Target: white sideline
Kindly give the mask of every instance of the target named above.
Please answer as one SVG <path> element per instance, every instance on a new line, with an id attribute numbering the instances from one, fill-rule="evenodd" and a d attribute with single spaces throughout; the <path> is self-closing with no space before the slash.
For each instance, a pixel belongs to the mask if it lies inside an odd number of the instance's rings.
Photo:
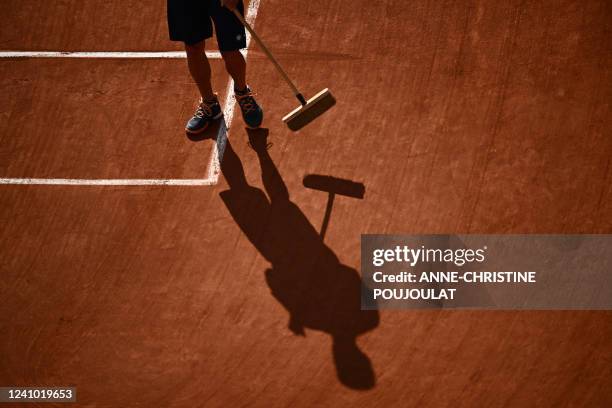
<path id="1" fill-rule="evenodd" d="M 211 153 L 211 159 L 209 163 L 207 179 L 210 183 L 209 185 L 213 185 L 217 183 L 221 170 L 221 164 L 230 128 L 233 120 L 235 105 L 236 104 L 234 92 L 234 81 L 230 78 L 226 94 L 226 98 L 224 102 L 224 115 L 217 134 L 216 140 Z M 255 22 L 260 4 L 260 0 L 250 0 L 246 15 L 246 21 L 254 28 Z M 246 47 L 243 53 L 245 59 L 247 58 L 251 37 L 247 29 L 246 36 Z"/>
<path id="2" fill-rule="evenodd" d="M 0 51 L 0 58 L 14 59 L 25 58 L 53 58 L 98 59 L 186 59 L 186 55 L 185 51 L 160 51 L 132 52 L 118 51 L 116 52 L 102 51 L 14 51 Z M 222 59 L 220 51 L 206 51 L 207 58 L 212 59 Z M 246 50 L 242 50 L 243 56 Z"/>
<path id="3" fill-rule="evenodd" d="M 0 51 L 0 58 L 84 58 L 88 59 L 95 58 L 120 59 L 182 59 L 186 58 L 186 53 L 182 51 L 152 52 L 106 52 L 102 51 L 84 52 L 77 51 L 73 52 L 67 51 Z M 221 54 L 216 51 L 206 51 L 207 58 L 216 59 L 221 58 Z"/>
<path id="4" fill-rule="evenodd" d="M 211 152 L 211 158 L 208 166 L 207 177 L 203 179 L 70 179 L 48 178 L 0 178 L 0 185 L 53 185 L 76 186 L 208 186 L 217 184 L 221 170 L 220 166 L 234 114 L 235 105 L 234 88 L 234 83 L 231 78 L 228 84 L 226 97 L 224 105 L 224 116 L 221 122 L 217 136 Z M 185 52 L 32 52 L 0 51 L 0 58 L 26 58 L 30 57 L 51 58 L 185 58 Z M 246 19 L 250 25 L 254 26 L 261 0 L 250 0 L 246 15 Z M 247 31 L 247 48 L 242 51 L 246 59 L 251 39 L 250 35 Z M 220 54 L 216 52 L 207 52 L 208 58 L 221 58 Z"/>

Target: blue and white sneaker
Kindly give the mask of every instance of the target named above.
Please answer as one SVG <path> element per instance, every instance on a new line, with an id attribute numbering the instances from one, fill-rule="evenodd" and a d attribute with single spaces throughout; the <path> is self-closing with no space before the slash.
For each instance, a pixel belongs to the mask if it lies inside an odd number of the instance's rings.
<path id="1" fill-rule="evenodd" d="M 191 119 L 187 123 L 185 129 L 187 133 L 196 134 L 203 132 L 213 121 L 220 118 L 223 114 L 220 105 L 216 96 L 213 98 L 206 101 L 200 99 L 199 106 Z"/>
<path id="2" fill-rule="evenodd" d="M 254 94 L 248 86 L 244 90 L 240 91 L 235 89 L 235 96 L 241 110 L 244 121 L 248 127 L 254 129 L 261 126 L 263 119 L 263 112 L 261 108 L 257 103 L 254 97 Z"/>

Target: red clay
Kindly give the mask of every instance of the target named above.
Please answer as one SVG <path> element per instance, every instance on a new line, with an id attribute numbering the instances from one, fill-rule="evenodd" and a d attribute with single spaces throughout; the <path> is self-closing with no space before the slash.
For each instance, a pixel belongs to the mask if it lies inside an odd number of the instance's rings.
<path id="1" fill-rule="evenodd" d="M 358 279 L 360 233 L 612 233 L 612 170 L 610 40 L 611 5 L 605 1 L 518 2 L 476 1 L 441 2 L 297 1 L 262 0 L 256 25 L 307 95 L 329 86 L 339 105 L 296 135 L 282 126 L 281 118 L 297 104 L 257 47 L 249 53 L 250 82 L 265 110 L 270 153 L 254 153 L 238 116 L 232 127 L 220 184 L 209 188 L 0 186 L 0 345 L 2 385 L 72 385 L 78 388 L 79 407 L 301 406 L 610 406 L 612 313 L 608 312 L 360 312 L 353 296 Z M 191 142 L 182 130 L 197 94 L 188 77 L 184 61 L 2 60 L 0 114 L 0 177 L 200 177 L 205 173 L 212 141 Z M 15 50 L 169 50 L 177 47 L 166 40 L 164 1 L 119 7 L 119 2 L 61 2 L 53 6 L 31 1 L 6 1 L 0 6 L 1 48 Z M 303 188 L 302 177 L 315 172 L 364 183 L 365 200 L 337 197 L 324 242 L 316 238 L 325 213 L 326 194 Z M 332 340 L 356 336 L 361 359 L 346 358 L 349 347 L 333 349 Z M 215 82 L 223 93 L 225 85 L 221 62 L 214 62 Z"/>

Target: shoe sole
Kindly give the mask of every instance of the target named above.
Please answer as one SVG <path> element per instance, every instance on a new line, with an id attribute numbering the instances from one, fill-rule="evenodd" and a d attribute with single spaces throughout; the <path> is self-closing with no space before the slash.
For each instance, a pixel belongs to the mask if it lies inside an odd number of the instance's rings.
<path id="1" fill-rule="evenodd" d="M 216 120 L 222 117 L 223 116 L 223 112 L 221 112 L 215 116 L 209 121 L 205 124 L 207 125 L 202 128 L 197 130 L 191 130 L 187 128 L 185 128 L 185 131 L 190 134 L 199 134 L 203 132 L 210 126 L 210 122 L 214 120 Z"/>

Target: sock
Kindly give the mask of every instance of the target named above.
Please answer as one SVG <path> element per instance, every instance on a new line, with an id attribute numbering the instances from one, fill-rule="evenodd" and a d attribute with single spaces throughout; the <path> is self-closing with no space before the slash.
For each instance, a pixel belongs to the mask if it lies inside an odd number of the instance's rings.
<path id="1" fill-rule="evenodd" d="M 203 98 L 203 101 L 207 103 L 212 103 L 217 102 L 217 98 L 216 95 L 214 95 L 208 98 Z"/>
<path id="2" fill-rule="evenodd" d="M 235 93 L 238 94 L 243 94 L 247 92 L 249 90 L 248 86 L 249 85 L 245 86 L 245 88 L 241 90 L 235 87 L 234 88 Z"/>

